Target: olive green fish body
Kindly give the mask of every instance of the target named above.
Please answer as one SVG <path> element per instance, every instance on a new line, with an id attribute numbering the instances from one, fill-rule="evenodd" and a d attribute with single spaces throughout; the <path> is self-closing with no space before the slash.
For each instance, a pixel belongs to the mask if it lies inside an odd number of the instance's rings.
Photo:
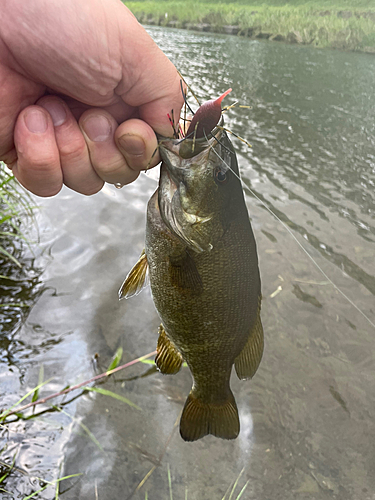
<path id="1" fill-rule="evenodd" d="M 193 395 L 207 404 L 221 405 L 230 400 L 236 411 L 235 403 L 229 385 L 229 380 L 233 364 L 245 346 L 257 320 L 260 300 L 260 281 L 256 246 L 247 211 L 240 182 L 230 171 L 225 171 L 226 176 L 230 177 L 224 185 L 215 187 L 228 191 L 217 206 L 211 198 L 202 217 L 208 216 L 211 207 L 215 213 L 211 220 L 203 222 L 202 226 L 212 223 L 210 230 L 211 239 L 206 239 L 208 250 L 203 243 L 203 250 L 198 251 L 193 244 L 189 246 L 165 223 L 160 207 L 160 188 L 149 201 L 146 234 L 146 251 L 153 299 L 166 334 L 187 362 L 194 379 Z M 236 163 L 235 156 L 222 150 L 221 145 L 216 145 L 220 155 L 226 154 L 227 160 Z M 161 185 L 164 177 L 169 175 L 167 161 L 162 164 Z M 239 429 L 233 424 L 235 429 L 229 429 L 226 437 L 235 437 Z M 209 195 L 201 177 L 203 198 L 207 199 Z M 221 162 L 213 153 L 211 160 Z M 215 188 L 214 181 L 208 183 L 208 187 Z M 228 144 L 230 139 L 221 138 Z M 207 172 L 212 178 L 214 172 Z"/>
<path id="2" fill-rule="evenodd" d="M 211 251 L 199 253 L 190 250 L 171 233 L 165 225 L 159 213 L 157 196 L 155 195 L 149 201 L 146 238 L 146 253 L 148 262 L 153 299 L 166 331 L 178 348 L 195 374 L 195 366 L 203 365 L 203 371 L 207 374 L 209 362 L 211 371 L 215 374 L 216 367 L 230 372 L 233 362 L 244 346 L 256 317 L 260 287 L 260 282 L 256 254 L 255 242 L 248 219 L 238 217 Z M 195 362 L 196 350 L 200 350 L 199 359 L 203 363 Z"/>
<path id="3" fill-rule="evenodd" d="M 144 277 L 133 279 L 132 275 L 142 276 L 147 262 L 153 299 L 161 319 L 156 364 L 162 373 L 177 373 L 183 360 L 187 362 L 193 377 L 193 387 L 184 407 L 180 427 L 182 437 L 189 442 L 209 434 L 228 439 L 235 438 L 239 432 L 239 421 L 237 408 L 229 383 L 233 363 L 240 378 L 252 378 L 259 365 L 263 350 L 263 332 L 260 319 L 260 281 L 256 245 L 243 195 L 236 158 L 231 144 L 224 131 L 217 134 L 220 143 L 212 138 L 196 155 L 181 157 L 181 150 L 170 143 L 160 148 L 163 160 L 159 187 L 148 203 L 145 252 L 127 278 L 121 290 L 121 296 L 129 296 L 139 291 L 138 285 L 132 288 L 131 281 L 142 281 Z"/>

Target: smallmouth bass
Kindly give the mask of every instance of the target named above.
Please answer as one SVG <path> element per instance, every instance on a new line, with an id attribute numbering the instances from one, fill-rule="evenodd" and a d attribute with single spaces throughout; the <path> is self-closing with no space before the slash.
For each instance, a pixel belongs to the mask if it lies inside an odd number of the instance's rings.
<path id="1" fill-rule="evenodd" d="M 208 434 L 231 440 L 238 436 L 240 428 L 237 406 L 229 384 L 233 363 L 239 379 L 252 378 L 259 366 L 263 351 L 263 331 L 260 317 L 261 289 L 256 245 L 244 199 L 235 152 L 226 132 L 219 127 L 214 129 L 208 138 L 160 141 L 160 151 L 162 162 L 159 187 L 148 202 L 145 250 L 125 280 L 120 290 L 120 298 L 129 297 L 138 293 L 144 284 L 148 268 L 153 299 L 161 320 L 155 363 L 163 374 L 177 374 L 184 359 L 189 366 L 193 379 L 193 386 L 184 406 L 180 424 L 180 434 L 185 441 L 194 441 Z"/>

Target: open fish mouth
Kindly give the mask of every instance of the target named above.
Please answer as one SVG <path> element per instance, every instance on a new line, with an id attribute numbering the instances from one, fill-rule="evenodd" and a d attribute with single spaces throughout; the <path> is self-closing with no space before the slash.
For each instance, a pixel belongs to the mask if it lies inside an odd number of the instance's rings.
<path id="1" fill-rule="evenodd" d="M 185 138 L 184 140 L 176 139 L 159 138 L 159 150 L 163 161 L 160 176 L 158 197 L 161 216 L 165 224 L 170 230 L 175 235 L 187 245 L 187 247 L 199 253 L 212 250 L 214 241 L 218 234 L 218 230 L 212 231 L 211 223 L 217 216 L 214 205 L 207 203 L 211 192 L 208 187 L 213 179 L 213 171 L 215 162 L 220 164 L 220 168 L 223 169 L 221 158 L 215 150 L 220 143 L 223 131 L 217 126 L 208 137 L 196 139 Z M 214 150 L 215 156 L 210 150 Z M 214 184 L 213 189 L 217 188 Z"/>
<path id="2" fill-rule="evenodd" d="M 181 203 L 180 194 L 182 187 L 182 183 L 177 184 L 168 168 L 163 164 L 161 169 L 161 173 L 159 189 L 159 207 L 162 218 L 166 226 L 190 248 L 197 252 L 210 251 L 213 247 L 210 241 L 199 232 L 200 225 L 211 220 L 214 214 L 212 214 L 202 217 L 184 210 Z"/>
<path id="3" fill-rule="evenodd" d="M 188 159 L 196 156 L 203 151 L 208 149 L 219 140 L 223 132 L 224 120 L 223 115 L 216 127 L 209 133 L 204 135 L 204 137 L 196 138 L 192 136 L 177 139 L 165 137 L 158 134 L 157 135 L 160 151 L 165 150 L 172 152 L 182 159 Z"/>

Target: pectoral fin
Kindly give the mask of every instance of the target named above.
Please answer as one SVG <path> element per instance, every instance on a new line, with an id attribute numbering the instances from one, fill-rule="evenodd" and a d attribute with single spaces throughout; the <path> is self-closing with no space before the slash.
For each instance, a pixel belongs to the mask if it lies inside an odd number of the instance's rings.
<path id="1" fill-rule="evenodd" d="M 119 299 L 129 298 L 140 293 L 147 284 L 147 276 L 148 266 L 147 257 L 143 249 L 141 256 L 137 262 L 128 274 L 119 291 Z"/>
<path id="2" fill-rule="evenodd" d="M 157 345 L 157 354 L 155 359 L 155 363 L 160 372 L 164 374 L 175 374 L 180 370 L 183 360 L 182 356 L 171 341 L 167 336 L 163 327 L 163 325 L 160 325 L 159 330 L 159 337 Z"/>
<path id="3" fill-rule="evenodd" d="M 183 254 L 177 257 L 173 256 L 170 257 L 170 274 L 173 284 L 183 290 L 188 290 L 198 294 L 202 292 L 203 288 L 202 281 L 194 260 L 186 250 Z"/>
<path id="4" fill-rule="evenodd" d="M 248 379 L 253 377 L 258 368 L 263 355 L 264 343 L 263 329 L 260 316 L 261 303 L 261 299 L 259 299 L 259 304 L 257 314 L 257 318 L 249 336 L 247 343 L 235 360 L 235 369 L 239 379 Z"/>

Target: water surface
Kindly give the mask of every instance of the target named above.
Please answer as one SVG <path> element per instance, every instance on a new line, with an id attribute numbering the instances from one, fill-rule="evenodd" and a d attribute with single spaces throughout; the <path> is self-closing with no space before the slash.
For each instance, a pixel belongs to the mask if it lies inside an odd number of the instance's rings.
<path id="1" fill-rule="evenodd" d="M 134 498 L 169 499 L 168 468 L 175 499 L 221 499 L 243 469 L 233 499 L 248 482 L 242 499 L 307 499 L 374 500 L 375 484 L 374 412 L 375 330 L 361 312 L 375 323 L 375 193 L 374 91 L 375 59 L 368 55 L 339 52 L 152 27 L 148 31 L 186 77 L 200 100 L 216 97 L 231 86 L 233 99 L 252 107 L 248 110 L 235 108 L 226 117 L 227 127 L 252 143 L 252 149 L 235 140 L 249 212 L 258 245 L 263 293 L 262 317 L 266 342 L 264 359 L 253 381 L 241 382 L 233 377 L 232 386 L 240 411 L 241 433 L 237 440 L 228 442 L 209 436 L 195 443 L 183 443 L 175 426 L 192 382 L 187 368 L 173 378 L 150 372 L 148 365 L 137 365 L 115 376 L 103 386 L 126 397 L 141 408 L 141 412 L 109 397 L 88 394 L 64 407 L 65 414 L 46 414 L 35 420 L 14 424 L 2 433 L 3 458 L 12 457 L 17 450 L 19 473 L 6 486 L 17 499 L 35 490 L 39 477 L 51 480 L 63 474 L 84 473 L 79 479 L 66 480 L 60 488 L 61 499 L 128 498 L 152 467 L 157 466 Z M 146 203 L 156 186 L 155 180 L 143 174 L 135 183 L 119 191 L 110 186 L 89 199 L 65 189 L 54 199 L 43 200 L 39 221 L 43 247 L 51 247 L 52 259 L 42 276 L 47 287 L 16 337 L 25 344 L 11 363 L 4 358 L 2 368 L 14 371 L 14 387 L 6 386 L 4 404 L 8 406 L 37 383 L 40 364 L 44 366 L 45 378 L 55 377 L 45 390 L 44 395 L 95 375 L 94 354 L 100 354 L 96 364 L 105 370 L 118 346 L 124 348 L 124 363 L 155 349 L 159 322 L 149 290 L 130 300 L 117 302 L 117 289 L 143 249 Z M 288 226 L 326 274 L 360 311 L 348 302 L 307 257 L 283 226 L 268 212 L 262 201 Z M 53 486 L 41 493 L 40 498 L 53 498 Z"/>

